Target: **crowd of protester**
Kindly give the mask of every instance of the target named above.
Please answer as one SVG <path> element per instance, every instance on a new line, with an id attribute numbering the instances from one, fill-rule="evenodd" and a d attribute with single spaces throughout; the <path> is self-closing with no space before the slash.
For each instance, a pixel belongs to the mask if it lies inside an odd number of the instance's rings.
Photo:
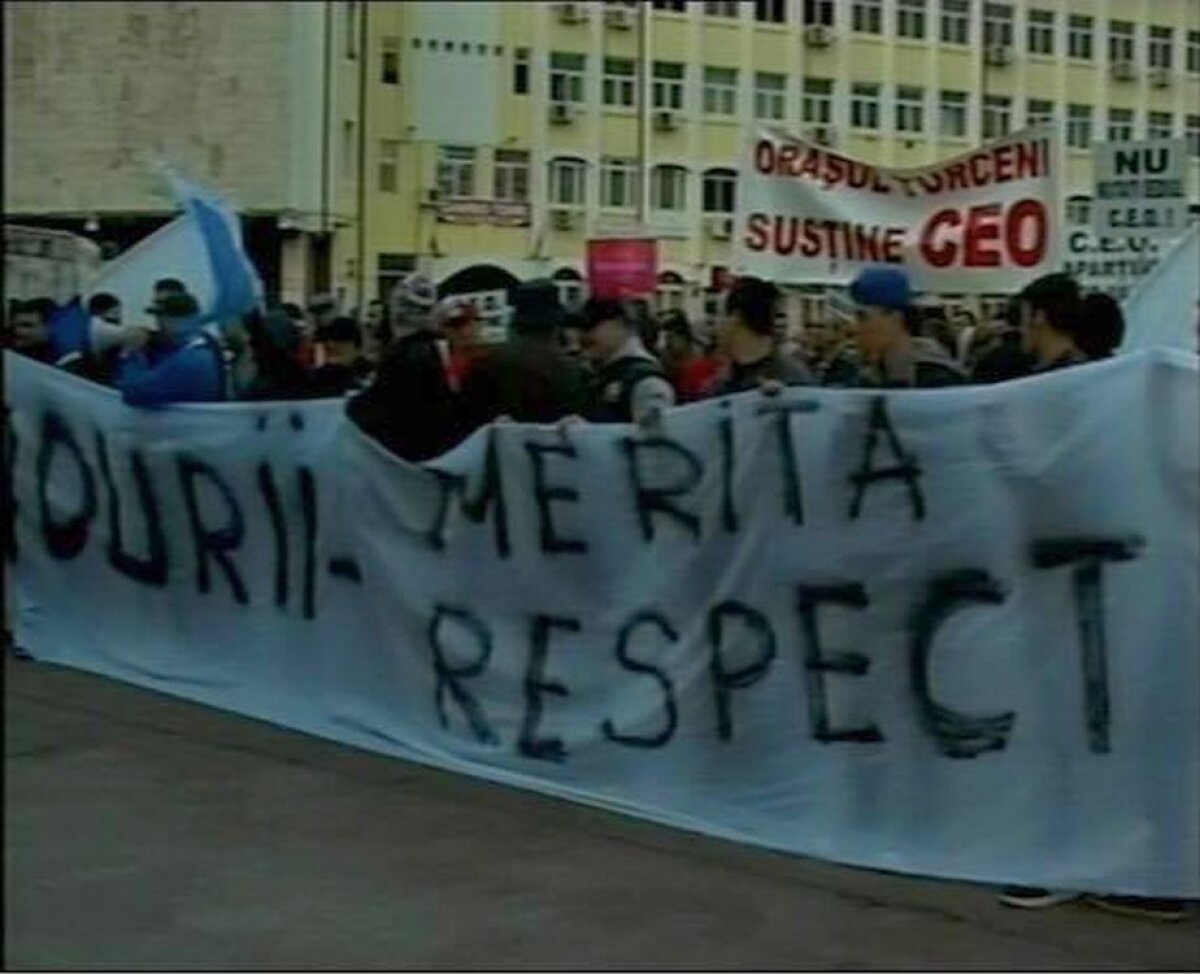
<path id="1" fill-rule="evenodd" d="M 14 303 L 7 317 L 6 344 L 21 353 L 114 388 L 134 407 L 227 400 L 278 401 L 347 397 L 349 416 L 359 427 L 400 457 L 417 462 L 435 457 L 492 421 L 626 423 L 654 428 L 672 406 L 755 389 L 771 395 L 786 386 L 930 388 L 1005 381 L 1110 356 L 1125 330 L 1119 305 L 1104 294 L 1086 294 L 1065 274 L 1048 274 L 1026 287 L 996 320 L 981 323 L 970 313 L 920 304 L 903 269 L 882 266 L 864 269 L 848 288 L 852 312 L 808 323 L 797 340 L 786 340 L 781 323 L 781 294 L 772 283 L 753 277 L 738 278 L 725 298 L 722 320 L 704 336 L 680 310 L 653 317 L 646 302 L 593 297 L 576 309 L 565 308 L 550 280 L 527 281 L 513 288 L 507 340 L 488 343 L 474 305 L 462 298 L 441 298 L 430 279 L 415 273 L 398 284 L 386 303 L 372 302 L 362 319 L 340 314 L 331 296 L 318 296 L 304 308 L 285 302 L 234 322 L 210 322 L 180 280 L 160 279 L 146 313 L 154 325 L 126 324 L 120 302 L 110 294 L 94 294 L 83 309 L 63 309 L 47 298 Z M 61 336 L 70 311 L 86 325 L 84 340 L 64 343 Z"/>

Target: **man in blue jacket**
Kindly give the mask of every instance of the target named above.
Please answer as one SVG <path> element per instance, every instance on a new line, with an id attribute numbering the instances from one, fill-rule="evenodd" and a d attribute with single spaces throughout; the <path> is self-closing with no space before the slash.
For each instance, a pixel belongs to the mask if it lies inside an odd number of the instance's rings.
<path id="1" fill-rule="evenodd" d="M 158 328 L 154 333 L 146 329 L 129 329 L 123 342 L 124 350 L 117 363 L 114 384 L 129 405 L 150 407 L 178 403 L 219 401 L 225 399 L 224 363 L 221 349 L 217 341 L 203 330 L 196 301 L 189 293 L 163 294 L 147 312 L 156 317 Z"/>

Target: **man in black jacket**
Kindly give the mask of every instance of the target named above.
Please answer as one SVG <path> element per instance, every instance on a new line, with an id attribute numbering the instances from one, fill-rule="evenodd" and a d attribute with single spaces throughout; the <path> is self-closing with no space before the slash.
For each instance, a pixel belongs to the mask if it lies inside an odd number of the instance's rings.
<path id="1" fill-rule="evenodd" d="M 781 347 L 776 321 L 779 293 L 774 284 L 748 275 L 736 281 L 726 299 L 726 316 L 717 336 L 720 351 L 730 364 L 724 381 L 714 389 L 713 395 L 720 396 L 750 390 L 770 391 L 781 386 L 814 385 L 815 379 L 802 363 L 786 354 Z"/>
<path id="2" fill-rule="evenodd" d="M 483 356 L 469 371 L 462 393 L 464 425 L 468 432 L 502 417 L 518 422 L 549 424 L 579 412 L 582 404 L 583 372 L 579 364 L 564 352 L 560 345 L 560 332 L 567 315 L 559 300 L 556 285 L 546 278 L 521 283 L 512 290 L 513 312 L 506 344 Z"/>
<path id="3" fill-rule="evenodd" d="M 457 404 L 447 381 L 444 363 L 433 328 L 432 313 L 437 297 L 435 286 L 424 276 L 415 273 L 399 283 L 393 293 L 390 314 L 394 343 L 371 386 L 348 403 L 348 415 L 361 429 L 399 457 L 411 462 L 425 461 L 443 454 L 460 440 L 464 431 Z"/>

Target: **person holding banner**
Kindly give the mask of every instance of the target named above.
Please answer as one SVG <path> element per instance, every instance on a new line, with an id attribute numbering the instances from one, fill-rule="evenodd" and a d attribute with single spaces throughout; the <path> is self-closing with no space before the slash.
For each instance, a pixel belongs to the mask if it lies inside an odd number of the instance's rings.
<path id="1" fill-rule="evenodd" d="M 857 337 L 864 367 L 861 373 L 861 384 L 865 386 L 891 388 L 934 388 L 960 385 L 966 381 L 965 371 L 937 341 L 919 336 L 919 321 L 908 277 L 902 269 L 883 266 L 871 266 L 861 272 L 850 285 L 850 296 L 856 305 Z"/>
<path id="2" fill-rule="evenodd" d="M 675 390 L 657 359 L 648 351 L 641 336 L 641 322 L 616 299 L 589 298 L 584 308 L 584 348 L 596 368 L 586 391 L 584 417 L 591 422 L 612 423 L 635 423 L 641 426 L 654 426 L 664 412 L 676 403 Z"/>
<path id="3" fill-rule="evenodd" d="M 462 393 L 466 432 L 502 418 L 525 423 L 553 423 L 580 412 L 584 385 L 583 369 L 560 348 L 560 333 L 567 320 L 567 313 L 560 302 L 555 284 L 548 279 L 536 279 L 514 286 L 511 297 L 513 310 L 508 341 L 479 360 L 469 372 Z"/>
<path id="4" fill-rule="evenodd" d="M 411 462 L 425 461 L 440 455 L 457 443 L 462 432 L 457 403 L 448 383 L 438 343 L 433 313 L 437 300 L 436 288 L 427 277 L 414 273 L 398 283 L 392 295 L 390 317 L 394 343 L 370 387 L 349 402 L 348 415 L 362 430 L 397 456 Z"/>
<path id="5" fill-rule="evenodd" d="M 802 363 L 785 354 L 780 344 L 776 321 L 779 293 L 774 284 L 755 277 L 747 276 L 737 279 L 726 299 L 726 317 L 718 333 L 718 346 L 729 364 L 724 376 L 709 395 L 720 396 L 756 389 L 815 384 L 814 377 Z"/>

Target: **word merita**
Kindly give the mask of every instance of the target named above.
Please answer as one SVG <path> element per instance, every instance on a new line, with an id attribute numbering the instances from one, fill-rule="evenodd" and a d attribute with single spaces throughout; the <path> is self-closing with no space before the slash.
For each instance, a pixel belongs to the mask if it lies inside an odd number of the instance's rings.
<path id="1" fill-rule="evenodd" d="M 937 575 L 928 581 L 906 624 L 909 692 L 922 728 L 940 755 L 959 760 L 1005 749 L 1016 720 L 1015 712 L 970 715 L 934 697 L 930 673 L 938 633 L 950 617 L 973 608 L 997 607 L 1007 601 L 1005 586 L 983 569 L 963 569 Z M 1111 751 L 1111 715 L 1104 605 L 1103 564 L 1135 559 L 1143 545 L 1139 538 L 1066 537 L 1036 540 L 1030 548 L 1030 564 L 1037 570 L 1070 569 L 1069 588 L 1076 619 L 1084 695 L 1083 722 L 1090 752 L 1102 755 Z M 871 658 L 855 650 L 834 650 L 824 645 L 819 624 L 823 614 L 834 612 L 868 613 L 871 600 L 862 583 L 795 585 L 793 592 L 810 738 L 821 743 L 884 743 L 885 731 L 872 722 L 848 727 L 832 713 L 827 683 L 835 678 L 861 678 L 870 671 Z M 501 738 L 484 702 L 496 693 L 487 680 L 495 644 L 492 627 L 467 606 L 438 603 L 426 629 L 434 676 L 434 706 L 443 730 L 462 724 L 478 744 L 502 746 Z M 708 608 L 703 618 L 716 739 L 725 743 L 735 738 L 735 696 L 764 680 L 785 648 L 779 630 L 766 613 L 740 600 L 726 600 Z M 625 673 L 656 684 L 660 701 L 657 728 L 623 728 L 609 717 L 598 728 L 604 740 L 630 748 L 657 749 L 670 744 L 680 724 L 675 682 L 665 666 L 655 660 L 655 650 L 680 641 L 680 628 L 664 612 L 642 607 L 619 625 L 613 647 L 614 663 Z M 567 744 L 550 730 L 554 722 L 546 714 L 549 698 L 570 698 L 571 689 L 549 673 L 552 647 L 556 642 L 569 655 L 572 637 L 583 639 L 583 623 L 578 618 L 531 613 L 523 686 L 523 712 L 514 746 L 518 755 L 561 763 L 568 758 Z"/>
<path id="2" fill-rule="evenodd" d="M 780 514 L 795 526 L 805 525 L 804 486 L 796 442 L 795 416 L 817 413 L 820 407 L 814 400 L 768 400 L 759 406 L 756 414 L 774 426 L 773 446 L 778 459 L 779 479 L 772 485 L 760 484 L 752 497 L 743 497 L 734 489 L 738 455 L 733 416 L 726 411 L 716 420 L 716 459 L 703 457 L 679 441 L 660 434 L 623 436 L 614 443 L 624 459 L 625 483 L 643 543 L 652 544 L 662 536 L 664 526 L 672 525 L 698 545 L 715 532 L 734 534 L 740 530 L 743 506 L 763 504 L 769 488 L 776 488 Z M 468 520 L 479 525 L 491 517 L 496 555 L 506 560 L 514 554 L 510 526 L 510 493 L 494 429 L 489 431 L 479 486 L 472 493 L 465 477 L 431 465 L 424 468 L 438 481 L 440 501 L 423 538 L 434 551 L 447 551 L 451 516 L 456 509 Z M 883 482 L 898 481 L 906 490 L 914 521 L 923 521 L 927 514 L 922 467 L 916 455 L 905 448 L 888 414 L 886 396 L 870 399 L 862 433 L 860 466 L 846 476 L 848 494 L 847 519 L 854 522 L 862 516 L 869 487 Z M 527 456 L 538 529 L 536 548 L 543 555 L 585 555 L 591 550 L 588 539 L 568 536 L 561 519 L 583 500 L 577 486 L 563 479 L 564 467 L 581 459 L 576 447 L 567 441 L 548 442 L 535 433 L 523 445 Z M 693 503 L 714 462 L 719 474 L 715 517 L 707 516 Z"/>

